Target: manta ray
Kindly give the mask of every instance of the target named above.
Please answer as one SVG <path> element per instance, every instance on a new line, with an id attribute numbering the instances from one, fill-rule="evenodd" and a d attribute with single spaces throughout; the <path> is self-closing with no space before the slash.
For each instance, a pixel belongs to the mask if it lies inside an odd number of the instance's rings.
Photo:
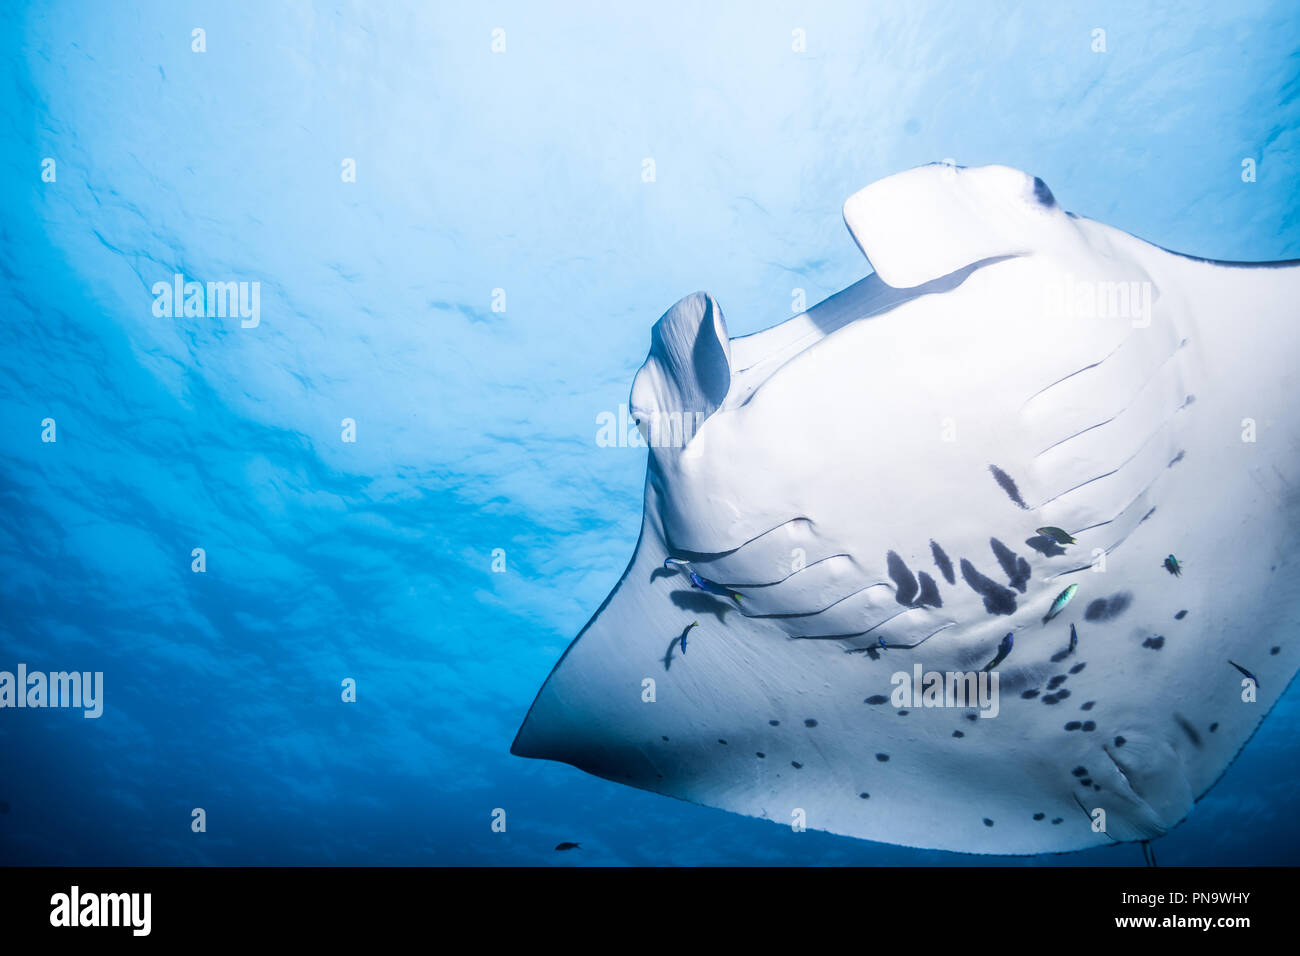
<path id="1" fill-rule="evenodd" d="M 1290 542 L 1300 509 L 1300 418 L 1294 398 L 1300 349 L 1300 261 L 1244 264 L 1181 255 L 1063 209 L 1042 180 L 1011 168 L 927 165 L 879 180 L 846 200 L 843 219 L 873 272 L 807 311 L 757 334 L 729 339 L 719 303 L 703 292 L 681 299 L 653 326 L 649 355 L 633 381 L 630 406 L 649 450 L 642 530 L 627 571 L 545 680 L 513 743 L 513 754 L 565 762 L 605 779 L 729 811 L 873 841 L 974 853 L 1039 854 L 1156 838 L 1178 824 L 1223 774 L 1293 678 L 1300 656 L 1296 633 L 1300 578 Z M 999 706 L 983 709 L 961 682 L 991 665 Z M 665 648 L 694 619 L 689 652 L 664 669 Z M 1176 554 L 1181 577 L 1164 566 Z"/>

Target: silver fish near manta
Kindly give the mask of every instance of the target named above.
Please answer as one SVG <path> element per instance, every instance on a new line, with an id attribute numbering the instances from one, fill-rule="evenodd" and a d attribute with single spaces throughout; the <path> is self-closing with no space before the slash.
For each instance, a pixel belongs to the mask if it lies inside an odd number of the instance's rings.
<path id="1" fill-rule="evenodd" d="M 1152 839 L 1178 825 L 1234 758 L 1300 665 L 1300 641 L 1269 650 L 1300 612 L 1300 581 L 1288 536 L 1300 518 L 1300 405 L 1293 400 L 1293 370 L 1300 357 L 1300 264 L 1228 264 L 1179 255 L 1063 209 L 1040 179 L 1005 167 L 925 166 L 878 181 L 847 200 L 843 218 L 874 272 L 805 312 L 756 334 L 730 338 L 719 303 L 702 292 L 679 301 L 655 325 L 629 400 L 635 416 L 692 416 L 690 440 L 649 446 L 640 540 L 622 578 L 546 679 L 511 746 L 514 754 L 565 762 L 612 781 L 775 822 L 801 808 L 809 827 L 869 840 L 978 853 L 1036 854 Z M 959 709 L 919 706 L 900 719 L 889 701 L 891 673 L 918 664 L 939 674 L 979 672 L 991 643 L 1009 632 L 1024 635 L 1000 665 L 1001 712 L 970 733 Z M 1085 581 L 1087 634 L 1066 674 L 1050 658 L 1064 646 L 1037 623 L 1058 594 Z M 680 631 L 683 612 L 716 615 L 689 668 L 658 669 L 666 637 Z M 703 580 L 735 582 L 744 605 L 711 606 L 661 566 L 681 554 Z M 1188 555 L 1216 554 L 1214 587 L 1187 590 L 1162 565 L 1172 542 Z M 1245 706 L 1206 647 L 1260 667 L 1259 706 Z M 1241 410 L 1271 423 L 1272 439 L 1240 450 Z M 1025 534 L 1031 528 L 1076 529 L 1091 555 Z M 1142 642 L 1183 609 L 1178 640 Z M 1065 698 L 1089 703 L 1085 722 L 1057 719 Z M 658 702 L 648 707 L 633 690 L 655 670 Z M 938 440 L 943 422 L 954 422 L 960 441 Z M 1105 831 L 1092 827 L 1091 808 L 1107 810 Z M 1078 196 L 1080 202 L 1102 209 L 1113 197 Z M 1251 334 L 1236 320 L 1248 303 Z M 1047 674 L 1055 688 L 1034 693 Z"/>

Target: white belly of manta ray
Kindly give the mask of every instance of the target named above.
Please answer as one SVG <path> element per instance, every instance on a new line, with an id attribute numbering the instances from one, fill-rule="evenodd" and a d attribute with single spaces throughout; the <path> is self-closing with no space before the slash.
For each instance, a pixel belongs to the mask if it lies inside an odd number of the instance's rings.
<path id="1" fill-rule="evenodd" d="M 634 381 L 630 405 L 650 443 L 642 534 L 626 573 L 544 683 L 511 748 L 518 755 L 558 760 L 617 782 L 773 821 L 888 843 L 982 853 L 1035 854 L 1157 837 L 1181 821 L 1240 751 L 1297 671 L 1297 573 L 1288 547 L 1300 506 L 1300 426 L 1291 393 L 1300 345 L 1300 263 L 1227 264 L 1181 256 L 1062 210 L 1041 180 L 1004 167 L 925 166 L 888 178 L 848 199 L 844 219 L 875 273 L 804 313 L 756 335 L 729 340 L 718 304 L 701 292 L 680 301 L 653 328 L 650 355 Z"/>

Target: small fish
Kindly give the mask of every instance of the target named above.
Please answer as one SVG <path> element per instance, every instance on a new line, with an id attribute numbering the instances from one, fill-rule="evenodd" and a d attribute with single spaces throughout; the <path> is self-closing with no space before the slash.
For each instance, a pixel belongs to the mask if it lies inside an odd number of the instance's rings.
<path id="1" fill-rule="evenodd" d="M 990 671 L 1007 657 L 1011 651 L 1013 646 L 1013 633 L 1008 633 L 1002 640 L 995 656 L 983 669 L 984 673 Z"/>
<path id="2" fill-rule="evenodd" d="M 1051 656 L 1050 660 L 1054 663 L 1059 663 L 1063 661 L 1073 654 L 1077 645 L 1077 632 L 1073 622 L 1070 626 L 1070 639 L 1067 648 L 1057 652 Z"/>
<path id="3" fill-rule="evenodd" d="M 693 571 L 688 571 L 689 576 L 694 587 L 713 594 L 731 597 L 739 603 L 742 599 L 741 595 L 729 590 L 723 586 L 702 577 L 697 574 Z"/>
<path id="4" fill-rule="evenodd" d="M 686 653 L 687 645 L 687 635 L 691 629 L 698 626 L 698 620 L 690 624 L 685 628 L 680 637 L 680 648 L 683 655 Z"/>
<path id="5" fill-rule="evenodd" d="M 1059 544 L 1073 544 L 1077 543 L 1075 538 L 1062 529 L 1054 526 L 1046 526 L 1035 529 L 1037 534 L 1051 538 Z"/>
<path id="6" fill-rule="evenodd" d="M 1172 575 L 1177 576 L 1181 576 L 1182 567 L 1178 560 L 1172 553 L 1165 558 L 1162 566 Z"/>
<path id="7" fill-rule="evenodd" d="M 1256 688 L 1260 687 L 1260 684 L 1258 680 L 1250 671 L 1230 660 L 1228 662 L 1241 673 L 1248 678 L 1255 684 Z"/>
<path id="8" fill-rule="evenodd" d="M 673 557 L 667 557 L 664 562 L 663 567 L 668 568 L 679 566 L 685 566 L 689 563 L 687 560 Z"/>
<path id="9" fill-rule="evenodd" d="M 571 842 L 561 842 L 556 845 L 555 850 L 558 851 L 567 851 L 577 849 L 581 847 L 581 843 Z"/>
<path id="10" fill-rule="evenodd" d="M 1045 624 L 1060 613 L 1071 600 L 1078 589 L 1078 584 L 1076 583 L 1070 585 L 1055 598 L 1046 616 L 1044 617 L 1043 622 Z"/>

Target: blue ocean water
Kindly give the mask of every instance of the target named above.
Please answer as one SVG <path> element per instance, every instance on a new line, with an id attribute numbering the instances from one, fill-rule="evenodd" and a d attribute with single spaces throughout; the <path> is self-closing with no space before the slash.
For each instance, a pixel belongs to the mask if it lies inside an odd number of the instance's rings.
<path id="1" fill-rule="evenodd" d="M 0 16 L 3 116 L 0 191 L 0 667 L 104 672 L 104 716 L 56 710 L 0 710 L 0 862 L 195 864 L 1140 864 L 1136 846 L 1055 857 L 1005 860 L 899 848 L 783 827 L 624 788 L 561 765 L 511 758 L 509 743 L 549 669 L 622 573 L 639 531 L 645 449 L 597 444 L 597 417 L 623 404 L 655 319 L 683 294 L 707 288 L 737 336 L 787 318 L 796 288 L 814 303 L 868 273 L 839 216 L 844 198 L 875 179 L 924 162 L 1004 163 L 1042 176 L 1064 206 L 1184 253 L 1240 260 L 1300 258 L 1300 19 L 1293 3 L 1067 4 L 504 4 L 101 2 L 8 3 Z M 1300 688 L 1293 686 L 1216 788 L 1156 847 L 1162 864 L 1300 863 Z M 156 314 L 155 282 L 259 282 L 258 319 Z M 559 840 L 581 841 L 581 853 L 555 854 Z M 192 832 L 193 809 L 206 811 L 206 833 Z"/>

